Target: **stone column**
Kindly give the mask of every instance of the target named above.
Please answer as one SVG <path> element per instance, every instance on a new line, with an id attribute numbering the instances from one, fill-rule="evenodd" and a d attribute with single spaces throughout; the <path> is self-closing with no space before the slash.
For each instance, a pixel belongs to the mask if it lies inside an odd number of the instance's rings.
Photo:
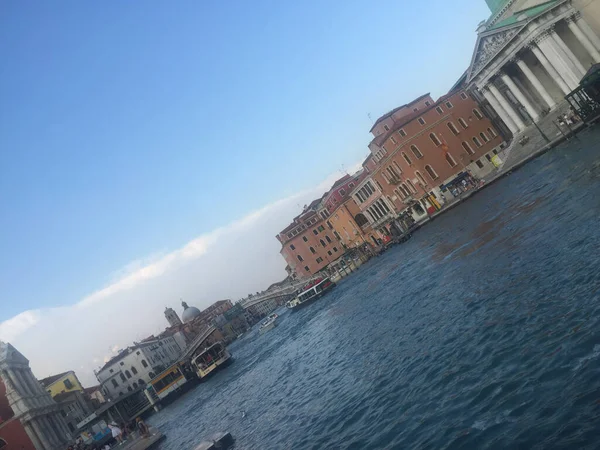
<path id="1" fill-rule="evenodd" d="M 39 418 L 33 419 L 30 423 L 41 444 L 42 450 L 50 449 L 51 450 L 52 448 L 45 431 L 41 423 Z"/>
<path id="2" fill-rule="evenodd" d="M 29 397 L 33 395 L 30 391 L 29 387 L 24 383 L 22 378 L 18 372 L 13 369 L 7 369 L 6 372 L 8 376 L 12 382 L 15 389 L 20 397 Z"/>
<path id="3" fill-rule="evenodd" d="M 580 12 L 578 12 L 572 16 L 574 20 L 578 26 L 581 30 L 593 44 L 596 49 L 600 51 L 600 39 L 595 32 L 591 29 L 589 25 L 583 18 Z"/>
<path id="4" fill-rule="evenodd" d="M 579 41 L 592 57 L 595 62 L 600 62 L 600 53 L 593 43 L 588 37 L 582 30 L 576 21 L 574 17 L 567 18 L 567 24 L 569 28 L 573 33 Z"/>
<path id="5" fill-rule="evenodd" d="M 504 97 L 493 83 L 490 83 L 489 86 L 490 91 L 498 101 L 501 105 L 503 109 L 507 112 L 517 127 L 519 131 L 525 130 L 526 126 L 521 118 L 511 105 Z"/>
<path id="6" fill-rule="evenodd" d="M 586 73 L 586 69 L 573 52 L 566 44 L 556 31 L 552 30 L 550 33 L 551 37 L 557 45 L 560 50 L 558 51 L 563 53 L 566 60 L 571 62 L 573 70 L 578 76 L 578 82 L 581 78 Z"/>
<path id="7" fill-rule="evenodd" d="M 561 54 L 557 49 L 558 45 L 556 43 L 550 36 L 550 32 L 544 32 L 536 39 L 536 43 L 551 64 L 561 76 L 569 87 L 569 92 L 577 88 L 578 86 L 579 80 L 572 68 L 572 63 L 566 62 Z"/>
<path id="8" fill-rule="evenodd" d="M 28 436 L 32 442 L 36 450 L 45 450 L 45 449 L 37 434 L 30 423 L 26 423 L 25 425 L 24 423 L 24 428 Z"/>
<path id="9" fill-rule="evenodd" d="M 550 76 L 557 84 L 561 90 L 565 95 L 571 92 L 571 90 L 567 84 L 548 59 L 535 43 L 531 43 L 529 46 L 532 52 L 540 62 L 546 71 Z"/>
<path id="10" fill-rule="evenodd" d="M 556 105 L 556 103 L 542 84 L 541 82 L 523 60 L 518 57 L 515 62 L 540 95 L 548 106 L 553 109 Z"/>
<path id="11" fill-rule="evenodd" d="M 513 134 L 516 134 L 519 130 L 518 128 L 508 114 L 500 104 L 496 98 L 489 90 L 486 86 L 481 91 L 483 95 L 488 101 L 492 107 L 497 113 L 501 119 L 506 125 Z"/>
<path id="12" fill-rule="evenodd" d="M 537 122 L 539 119 L 539 114 L 530 102 L 525 96 L 519 88 L 510 77 L 506 73 L 502 73 L 501 78 L 516 98 L 525 108 L 533 120 Z"/>

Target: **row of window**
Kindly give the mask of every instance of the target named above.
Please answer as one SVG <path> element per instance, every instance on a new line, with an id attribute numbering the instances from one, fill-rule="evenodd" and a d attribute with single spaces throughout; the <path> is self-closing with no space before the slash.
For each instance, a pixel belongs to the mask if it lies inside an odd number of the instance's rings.
<path id="1" fill-rule="evenodd" d="M 400 175 L 402 171 L 398 164 L 394 161 L 392 161 L 392 165 L 389 166 L 382 171 L 382 175 L 388 184 L 396 184 L 400 179 Z M 484 143 L 490 142 L 490 139 L 485 132 L 481 132 L 479 137 L 473 137 L 472 140 L 478 148 L 482 147 Z M 423 155 L 416 145 L 411 145 L 410 150 L 417 159 L 422 159 Z M 471 155 L 475 153 L 468 142 L 462 142 L 462 146 L 467 153 Z M 435 134 L 431 133 L 430 138 L 436 146 L 441 146 L 442 143 Z M 446 155 L 446 160 L 451 167 L 455 167 L 457 164 L 448 152 Z M 400 152 L 402 157 L 408 165 L 412 165 L 412 161 L 408 155 L 404 152 Z M 493 128 L 489 127 L 487 130 L 492 139 L 498 135 Z"/>
<path id="2" fill-rule="evenodd" d="M 288 233 L 287 236 L 290 239 L 302 232 L 303 229 L 305 229 L 304 226 L 299 226 L 299 227 Z M 305 226 L 309 226 L 314 224 L 317 222 L 317 218 L 312 218 L 305 223 Z"/>
<path id="3" fill-rule="evenodd" d="M 322 247 L 326 247 L 328 243 L 332 243 L 332 239 L 327 235 L 325 235 L 325 236 L 327 243 L 322 239 L 320 239 L 320 243 Z M 316 254 L 316 250 L 311 246 L 309 248 L 312 254 Z M 303 261 L 303 257 L 301 255 L 297 255 L 298 260 L 302 262 Z M 290 250 L 295 250 L 295 246 L 291 245 L 290 246 Z"/>
<path id="4" fill-rule="evenodd" d="M 391 211 L 384 200 L 380 198 L 366 209 L 367 212 L 370 216 L 374 222 L 391 213 Z"/>
<path id="5" fill-rule="evenodd" d="M 447 125 L 450 130 L 456 135 L 460 132 L 458 130 L 452 122 L 448 122 Z M 484 118 L 481 112 L 475 107 L 472 111 L 475 117 L 480 120 Z M 459 118 L 458 121 L 461 126 L 465 129 L 468 127 L 467 122 L 463 118 Z M 404 129 L 399 129 L 398 134 L 402 137 L 408 136 Z M 422 125 L 426 125 L 426 122 L 424 118 L 420 117 L 417 121 Z M 393 136 L 389 139 L 394 145 L 398 145 L 398 141 Z M 443 109 L 439 106 L 435 109 L 440 115 L 443 114 Z M 380 155 L 379 160 L 385 154 L 385 150 L 382 146 L 382 155 Z M 449 101 L 446 105 L 451 104 Z M 431 137 L 433 133 L 429 135 Z M 441 144 L 435 144 L 440 146 Z"/>
<path id="6" fill-rule="evenodd" d="M 319 264 L 320 264 L 323 262 L 323 258 L 320 257 L 316 259 L 316 263 Z M 310 269 L 309 266 L 305 266 L 304 269 L 307 273 L 310 273 Z M 336 253 L 339 251 L 337 247 L 333 247 L 332 250 Z M 332 256 L 332 252 L 330 251 L 328 251 L 328 255 L 331 256 Z"/>
<path id="7" fill-rule="evenodd" d="M 362 203 L 368 199 L 375 191 L 370 181 L 368 181 L 356 194 L 357 199 L 358 197 L 359 203 Z"/>

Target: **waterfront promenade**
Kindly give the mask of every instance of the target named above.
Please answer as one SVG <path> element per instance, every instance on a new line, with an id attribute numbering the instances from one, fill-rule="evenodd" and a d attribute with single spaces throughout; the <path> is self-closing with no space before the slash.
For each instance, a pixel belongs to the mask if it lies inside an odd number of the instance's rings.
<path id="1" fill-rule="evenodd" d="M 557 127 L 557 117 L 567 111 L 569 106 L 566 102 L 537 123 L 542 133 L 532 125 L 523 132 L 515 136 L 508 146 L 498 154 L 504 163 L 486 177 L 484 186 L 467 191 L 456 198 L 447 201 L 442 209 L 433 214 L 419 224 L 421 226 L 465 201 L 482 189 L 486 189 L 495 182 L 508 175 L 519 168 L 565 141 L 578 140 L 578 134 L 588 126 L 580 122 L 567 128 L 566 126 Z M 518 142 L 523 138 L 527 138 L 527 143 L 522 145 Z M 540 134 L 544 133 L 545 137 Z"/>

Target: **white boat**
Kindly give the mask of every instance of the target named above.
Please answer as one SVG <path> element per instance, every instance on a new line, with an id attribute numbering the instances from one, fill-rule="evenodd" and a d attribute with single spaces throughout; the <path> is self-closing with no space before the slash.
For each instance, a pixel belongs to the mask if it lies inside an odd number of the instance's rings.
<path id="1" fill-rule="evenodd" d="M 278 315 L 274 313 L 267 317 L 267 319 L 260 325 L 259 329 L 259 333 L 262 334 L 272 329 L 276 326 L 276 320 L 278 316 Z"/>
<path id="2" fill-rule="evenodd" d="M 286 307 L 294 311 L 313 302 L 325 294 L 337 285 L 329 279 L 331 278 L 316 279 L 314 282 L 306 286 L 302 292 L 294 299 L 286 303 Z"/>

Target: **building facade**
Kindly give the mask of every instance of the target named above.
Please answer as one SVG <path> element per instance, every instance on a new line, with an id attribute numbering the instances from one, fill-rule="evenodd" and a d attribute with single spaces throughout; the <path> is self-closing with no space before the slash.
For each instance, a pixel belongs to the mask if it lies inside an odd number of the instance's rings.
<path id="1" fill-rule="evenodd" d="M 170 336 L 160 339 L 156 339 L 136 344 L 122 351 L 110 360 L 100 369 L 95 373 L 96 377 L 101 385 L 103 394 L 109 398 L 116 399 L 143 386 L 177 360 L 183 351 L 174 338 Z"/>
<path id="2" fill-rule="evenodd" d="M 51 396 L 54 398 L 60 394 L 79 391 L 80 392 L 84 391 L 83 387 L 74 371 L 68 371 L 63 373 L 51 376 L 40 380 L 40 382 Z"/>
<path id="3" fill-rule="evenodd" d="M 471 87 L 478 90 L 493 107 L 513 134 L 521 133 L 532 121 L 538 121 L 549 112 L 564 105 L 564 97 L 578 86 L 579 82 L 591 65 L 600 62 L 600 46 L 599 31 L 600 3 L 574 0 L 536 1 L 532 0 L 487 0 L 492 15 L 478 27 L 478 36 L 470 66 L 467 73 L 467 81 Z"/>
<path id="4" fill-rule="evenodd" d="M 64 449 L 72 437 L 60 412 L 60 408 L 50 395 L 35 378 L 29 366 L 29 361 L 10 344 L 0 341 L 0 377 L 2 381 L 0 391 L 0 408 L 8 414 L 6 420 L 3 416 L 0 426 L 0 438 L 8 448 L 22 449 L 53 450 Z"/>
<path id="5" fill-rule="evenodd" d="M 278 234 L 277 238 L 282 246 L 280 252 L 294 273 L 301 277 L 308 277 L 320 271 L 333 261 L 343 254 L 343 248 L 334 235 L 333 230 L 328 227 L 325 220 L 318 213 L 322 199 L 317 199 L 307 206 L 301 214 L 295 218 L 291 224 Z"/>
<path id="6" fill-rule="evenodd" d="M 491 160 L 505 144 L 489 118 L 484 115 L 476 101 L 465 90 L 456 90 L 435 101 L 427 94 L 408 104 L 383 116 L 377 121 L 372 129 L 374 138 L 369 147 L 372 153 L 363 165 L 368 175 L 352 193 L 354 200 L 374 229 L 380 229 L 394 220 L 399 214 L 407 211 L 417 221 L 439 208 L 444 202 L 448 187 L 458 178 L 467 173 L 482 179 L 495 168 Z"/>

